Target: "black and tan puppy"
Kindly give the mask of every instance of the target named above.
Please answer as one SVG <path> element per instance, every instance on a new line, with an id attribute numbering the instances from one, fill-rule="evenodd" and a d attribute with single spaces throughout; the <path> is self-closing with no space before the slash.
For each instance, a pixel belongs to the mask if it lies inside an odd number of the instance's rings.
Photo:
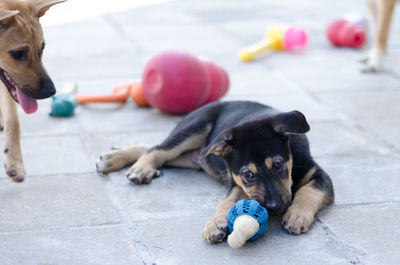
<path id="1" fill-rule="evenodd" d="M 330 178 L 314 161 L 310 154 L 308 140 L 303 134 L 309 131 L 309 126 L 303 114 L 297 111 L 283 113 L 265 105 L 246 101 L 212 103 L 198 109 L 184 117 L 164 142 L 150 149 L 143 147 L 135 146 L 123 149 L 118 149 L 102 155 L 97 163 L 97 170 L 102 173 L 118 170 L 133 163 L 127 174 L 128 179 L 137 184 L 149 184 L 162 166 L 170 166 L 203 169 L 211 176 L 228 185 L 230 189 L 228 196 L 220 203 L 214 216 L 206 225 L 203 231 L 203 238 L 210 243 L 221 242 L 227 236 L 227 222 L 226 217 L 229 210 L 239 199 L 248 198 L 256 200 L 266 207 L 270 214 L 284 214 L 282 223 L 285 230 L 293 234 L 300 234 L 308 231 L 317 211 L 334 200 L 334 194 Z"/>

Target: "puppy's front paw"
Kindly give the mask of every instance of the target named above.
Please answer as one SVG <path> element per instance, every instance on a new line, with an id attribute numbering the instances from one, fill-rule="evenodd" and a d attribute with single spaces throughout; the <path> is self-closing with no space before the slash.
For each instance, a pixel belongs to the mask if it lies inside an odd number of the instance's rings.
<path id="1" fill-rule="evenodd" d="M 122 151 L 118 149 L 102 154 L 99 158 L 96 163 L 96 171 L 99 173 L 108 173 L 113 171 L 117 171 L 125 167 L 127 163 L 126 159 L 124 157 L 123 151 Z"/>
<path id="2" fill-rule="evenodd" d="M 128 179 L 132 182 L 136 184 L 149 184 L 152 180 L 155 176 L 156 177 L 160 176 L 160 171 L 149 165 L 142 165 L 134 164 L 128 171 L 126 175 Z"/>
<path id="3" fill-rule="evenodd" d="M 226 215 L 221 215 L 217 217 L 214 217 L 210 220 L 207 223 L 203 229 L 202 234 L 203 239 L 209 244 L 213 244 L 221 242 L 225 239 L 228 233 L 228 225 Z"/>
<path id="4" fill-rule="evenodd" d="M 283 225 L 283 229 L 290 234 L 299 235 L 308 231 L 310 227 L 314 220 L 314 214 L 313 214 L 308 211 L 292 205 L 287 211 L 283 218 L 282 225 Z"/>

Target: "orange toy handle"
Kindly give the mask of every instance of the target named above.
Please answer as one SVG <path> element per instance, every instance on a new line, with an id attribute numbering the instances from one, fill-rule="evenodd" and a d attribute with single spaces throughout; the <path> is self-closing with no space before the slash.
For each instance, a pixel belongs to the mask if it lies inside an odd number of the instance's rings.
<path id="1" fill-rule="evenodd" d="M 99 95 L 77 94 L 76 97 L 77 101 L 79 104 L 92 103 L 114 103 L 125 102 L 128 98 L 130 96 L 130 92 L 132 88 L 132 84 L 128 84 L 126 85 L 122 85 L 115 87 L 112 94 L 104 95 Z"/>

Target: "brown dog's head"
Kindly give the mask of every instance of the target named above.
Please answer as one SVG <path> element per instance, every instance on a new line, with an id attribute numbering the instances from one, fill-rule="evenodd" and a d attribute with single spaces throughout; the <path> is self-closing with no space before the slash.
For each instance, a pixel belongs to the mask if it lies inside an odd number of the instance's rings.
<path id="1" fill-rule="evenodd" d="M 293 163 L 289 142 L 290 135 L 295 134 L 303 134 L 309 131 L 309 126 L 303 114 L 297 111 L 287 112 L 257 120 L 250 121 L 234 127 L 225 130 L 216 138 L 208 152 L 223 157 L 227 164 L 233 177 L 235 184 L 242 188 L 249 198 L 256 200 L 266 207 L 270 214 L 279 214 L 285 211 L 291 202 L 292 196 L 291 192 L 292 180 L 291 174 Z"/>
<path id="2" fill-rule="evenodd" d="M 9 91 L 14 100 L 20 103 L 23 109 L 27 113 L 34 113 L 37 109 L 37 104 L 36 99 L 41 99 L 49 97 L 55 94 L 55 88 L 44 67 L 41 60 L 45 42 L 43 36 L 43 32 L 39 20 L 52 5 L 66 1 L 67 0 L 1 0 L 0 5 L 0 78 Z"/>

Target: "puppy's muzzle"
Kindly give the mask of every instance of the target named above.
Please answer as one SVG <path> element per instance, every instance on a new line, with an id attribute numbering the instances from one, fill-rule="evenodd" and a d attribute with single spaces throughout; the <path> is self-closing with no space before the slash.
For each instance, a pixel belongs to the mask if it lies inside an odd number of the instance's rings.
<path id="1" fill-rule="evenodd" d="M 35 91 L 28 95 L 36 99 L 42 99 L 47 98 L 53 96 L 56 92 L 56 90 L 54 84 L 51 79 L 47 78 L 41 78 L 39 81 L 39 88 Z"/>

